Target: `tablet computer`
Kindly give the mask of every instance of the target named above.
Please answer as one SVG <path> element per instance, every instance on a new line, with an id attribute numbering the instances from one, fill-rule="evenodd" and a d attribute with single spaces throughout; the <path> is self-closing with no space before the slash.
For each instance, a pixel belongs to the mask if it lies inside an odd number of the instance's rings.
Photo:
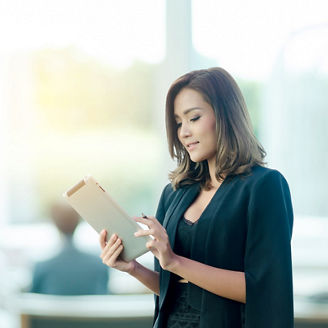
<path id="1" fill-rule="evenodd" d="M 133 260 L 148 251 L 146 244 L 151 238 L 146 236 L 136 237 L 134 236 L 134 232 L 141 229 L 141 226 L 130 217 L 109 195 L 98 183 L 92 176 L 86 176 L 79 182 L 64 193 L 63 195 L 71 206 L 78 212 L 81 217 L 85 220 L 99 233 L 105 228 L 107 231 L 107 239 L 114 233 L 116 233 L 122 241 L 124 248 L 120 256 L 125 261 Z"/>

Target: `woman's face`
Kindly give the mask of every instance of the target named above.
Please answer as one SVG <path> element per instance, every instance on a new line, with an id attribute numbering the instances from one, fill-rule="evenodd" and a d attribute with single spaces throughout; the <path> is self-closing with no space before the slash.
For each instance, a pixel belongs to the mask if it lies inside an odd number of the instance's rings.
<path id="1" fill-rule="evenodd" d="M 200 162 L 206 160 L 210 161 L 215 159 L 217 139 L 216 128 L 216 120 L 213 108 L 204 99 L 202 94 L 192 89 L 183 88 L 176 97 L 174 101 L 174 114 L 178 127 L 177 132 L 178 138 L 189 154 L 192 161 L 195 162 Z"/>

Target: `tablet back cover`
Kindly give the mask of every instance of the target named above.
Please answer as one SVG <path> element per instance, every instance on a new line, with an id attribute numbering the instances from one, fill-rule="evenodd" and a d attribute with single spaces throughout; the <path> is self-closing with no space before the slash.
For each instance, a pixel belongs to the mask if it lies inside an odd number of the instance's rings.
<path id="1" fill-rule="evenodd" d="M 147 252 L 146 243 L 151 237 L 135 237 L 133 233 L 142 228 L 125 212 L 124 212 L 102 187 L 89 175 L 67 191 L 64 196 L 72 207 L 78 212 L 80 216 L 84 219 L 99 233 L 104 229 L 106 229 L 108 238 L 115 232 L 122 240 L 124 248 L 120 256 L 123 260 L 128 261 L 134 259 Z"/>

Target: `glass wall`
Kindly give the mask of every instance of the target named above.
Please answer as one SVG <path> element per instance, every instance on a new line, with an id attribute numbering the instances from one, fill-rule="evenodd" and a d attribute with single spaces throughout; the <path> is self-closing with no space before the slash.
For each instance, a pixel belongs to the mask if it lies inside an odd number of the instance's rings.
<path id="1" fill-rule="evenodd" d="M 17 1 L 8 1 L 1 4 L 2 56 L 2 115 L 6 117 L 6 129 L 2 133 L 6 141 L 1 151 L 6 162 L 7 218 L 10 222 L 40 221 L 46 217 L 49 204 L 86 174 L 94 175 L 130 213 L 153 212 L 158 191 L 156 184 L 161 153 L 161 144 L 153 124 L 155 117 L 155 77 L 159 64 L 165 56 L 165 1 L 122 1 L 118 3 L 110 1 L 55 3 L 51 1 L 31 1 L 24 3 Z"/>

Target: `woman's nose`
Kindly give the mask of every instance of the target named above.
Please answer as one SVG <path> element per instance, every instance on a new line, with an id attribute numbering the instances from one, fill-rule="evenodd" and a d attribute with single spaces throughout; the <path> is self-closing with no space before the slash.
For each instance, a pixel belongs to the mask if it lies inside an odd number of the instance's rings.
<path id="1" fill-rule="evenodd" d="M 180 136 L 181 138 L 186 137 L 191 135 L 191 131 L 189 126 L 187 125 L 189 124 L 182 124 L 180 130 Z"/>
<path id="2" fill-rule="evenodd" d="M 179 137 L 181 140 L 187 138 L 189 138 L 191 135 L 191 130 L 189 126 L 187 125 L 189 124 L 182 124 L 179 132 Z"/>

